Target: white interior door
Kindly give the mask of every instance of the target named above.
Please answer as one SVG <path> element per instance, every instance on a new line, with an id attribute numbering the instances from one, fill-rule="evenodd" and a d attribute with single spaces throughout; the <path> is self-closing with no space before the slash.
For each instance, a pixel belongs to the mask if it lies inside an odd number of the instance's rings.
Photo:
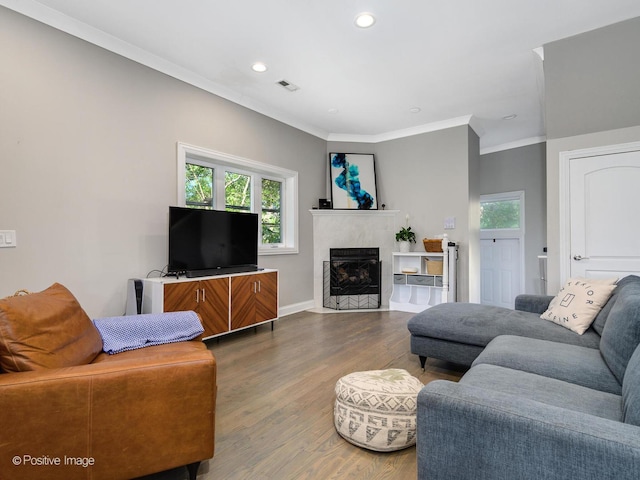
<path id="1" fill-rule="evenodd" d="M 481 239 L 480 243 L 481 249 L 481 303 L 509 308 L 513 308 L 515 296 L 520 293 L 520 273 L 521 267 L 520 250 L 520 238 L 493 238 L 491 239 Z"/>
<path id="2" fill-rule="evenodd" d="M 524 277 L 524 191 L 485 195 L 481 195 L 480 199 L 482 210 L 480 238 L 481 258 L 480 264 L 481 270 L 481 304 L 513 308 L 515 298 L 518 294 L 523 293 Z"/>
<path id="3" fill-rule="evenodd" d="M 591 156 L 574 156 L 568 159 L 569 166 L 570 232 L 569 273 L 571 277 L 601 278 L 618 277 L 640 272 L 640 226 L 638 210 L 640 206 L 640 145 L 638 149 L 606 154 L 591 154 Z"/>

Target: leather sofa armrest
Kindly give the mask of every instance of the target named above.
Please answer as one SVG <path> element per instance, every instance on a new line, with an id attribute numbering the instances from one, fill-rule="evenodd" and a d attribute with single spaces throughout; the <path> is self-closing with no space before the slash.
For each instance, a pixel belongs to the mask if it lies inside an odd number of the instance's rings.
<path id="1" fill-rule="evenodd" d="M 518 310 L 533 313 L 541 314 L 546 311 L 551 301 L 555 297 L 546 295 L 521 294 L 516 297 L 515 302 L 515 310 Z"/>
<path id="2" fill-rule="evenodd" d="M 640 478 L 640 427 L 540 403 L 518 396 L 442 380 L 430 382 L 418 395 L 418 435 L 417 440 L 418 478 L 428 480 L 511 478 L 523 480 L 536 480 L 540 478 L 612 478 L 628 480 Z M 461 453 L 465 452 L 463 461 L 450 461 Z"/>
<path id="3" fill-rule="evenodd" d="M 4 479 L 21 478 L 75 478 L 82 475 L 94 478 L 118 477 L 133 478 L 204 460 L 213 456 L 216 385 L 216 360 L 202 342 L 191 341 L 144 348 L 115 355 L 102 354 L 91 364 L 58 369 L 0 374 L 0 423 L 4 432 L 12 433 L 0 443 L 0 468 Z M 85 467 L 74 465 L 29 465 L 26 456 L 65 460 L 64 457 L 93 458 L 93 465 Z M 13 457 L 20 458 L 21 465 L 12 464 Z M 84 468 L 93 469 L 90 475 Z"/>

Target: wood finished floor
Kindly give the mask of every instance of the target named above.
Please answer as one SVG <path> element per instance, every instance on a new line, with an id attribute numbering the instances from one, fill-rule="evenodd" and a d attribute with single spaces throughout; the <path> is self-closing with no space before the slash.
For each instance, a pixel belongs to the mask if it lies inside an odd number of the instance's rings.
<path id="1" fill-rule="evenodd" d="M 429 358 L 424 373 L 416 356 L 410 353 L 409 336 L 406 323 L 413 313 L 380 311 L 325 314 L 304 312 L 285 317 L 277 323 L 273 332 L 267 325 L 208 341 L 208 347 L 216 356 L 218 368 L 215 457 L 200 466 L 198 480 L 218 480 L 361 479 L 416 479 L 416 447 L 390 453 L 376 453 L 351 445 L 336 433 L 333 422 L 334 385 L 339 378 L 354 371 L 403 368 L 426 384 L 435 379 L 458 380 L 464 372 L 461 367 Z M 181 468 L 144 478 L 151 480 L 182 480 L 187 478 L 186 469 Z"/>

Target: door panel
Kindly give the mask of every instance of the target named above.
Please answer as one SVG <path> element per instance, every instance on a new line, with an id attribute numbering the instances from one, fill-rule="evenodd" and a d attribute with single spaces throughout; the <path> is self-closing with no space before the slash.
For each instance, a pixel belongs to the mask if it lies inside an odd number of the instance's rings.
<path id="1" fill-rule="evenodd" d="M 198 286 L 198 282 L 186 282 L 182 283 L 169 283 L 164 285 L 164 305 L 163 311 L 167 312 L 178 311 L 184 311 L 197 310 L 199 297 Z"/>
<path id="2" fill-rule="evenodd" d="M 277 283 L 277 272 L 256 275 L 258 282 L 258 291 L 256 297 L 256 322 L 261 322 L 277 318 L 278 314 Z"/>
<path id="3" fill-rule="evenodd" d="M 640 151 L 627 152 L 571 159 L 569 164 L 570 188 L 570 241 L 571 245 L 570 277 L 602 278 L 620 276 L 640 272 L 640 224 L 637 220 L 637 209 L 640 204 Z"/>
<path id="4" fill-rule="evenodd" d="M 497 238 L 495 239 L 481 239 L 481 303 L 509 308 L 513 308 L 515 297 L 520 293 L 520 241 L 516 238 Z"/>
<path id="5" fill-rule="evenodd" d="M 229 278 L 221 278 L 201 281 L 201 291 L 203 292 L 198 312 L 202 318 L 205 330 L 204 337 L 229 331 Z"/>
<path id="6" fill-rule="evenodd" d="M 235 329 L 249 326 L 256 323 L 256 298 L 257 284 L 256 275 L 246 275 L 231 278 L 231 328 Z"/>

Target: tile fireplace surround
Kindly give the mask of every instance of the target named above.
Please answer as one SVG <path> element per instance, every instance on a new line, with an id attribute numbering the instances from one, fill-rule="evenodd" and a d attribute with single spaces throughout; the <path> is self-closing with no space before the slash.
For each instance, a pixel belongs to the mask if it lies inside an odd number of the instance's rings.
<path id="1" fill-rule="evenodd" d="M 319 209 L 310 211 L 313 217 L 314 267 L 314 306 L 317 311 L 329 311 L 323 308 L 323 262 L 329 260 L 330 248 L 378 247 L 380 251 L 380 259 L 382 263 L 382 308 L 388 308 L 389 300 L 392 290 L 392 252 L 396 249 L 395 234 L 397 228 L 399 210 L 371 210 L 367 211 L 351 210 L 325 210 Z"/>

